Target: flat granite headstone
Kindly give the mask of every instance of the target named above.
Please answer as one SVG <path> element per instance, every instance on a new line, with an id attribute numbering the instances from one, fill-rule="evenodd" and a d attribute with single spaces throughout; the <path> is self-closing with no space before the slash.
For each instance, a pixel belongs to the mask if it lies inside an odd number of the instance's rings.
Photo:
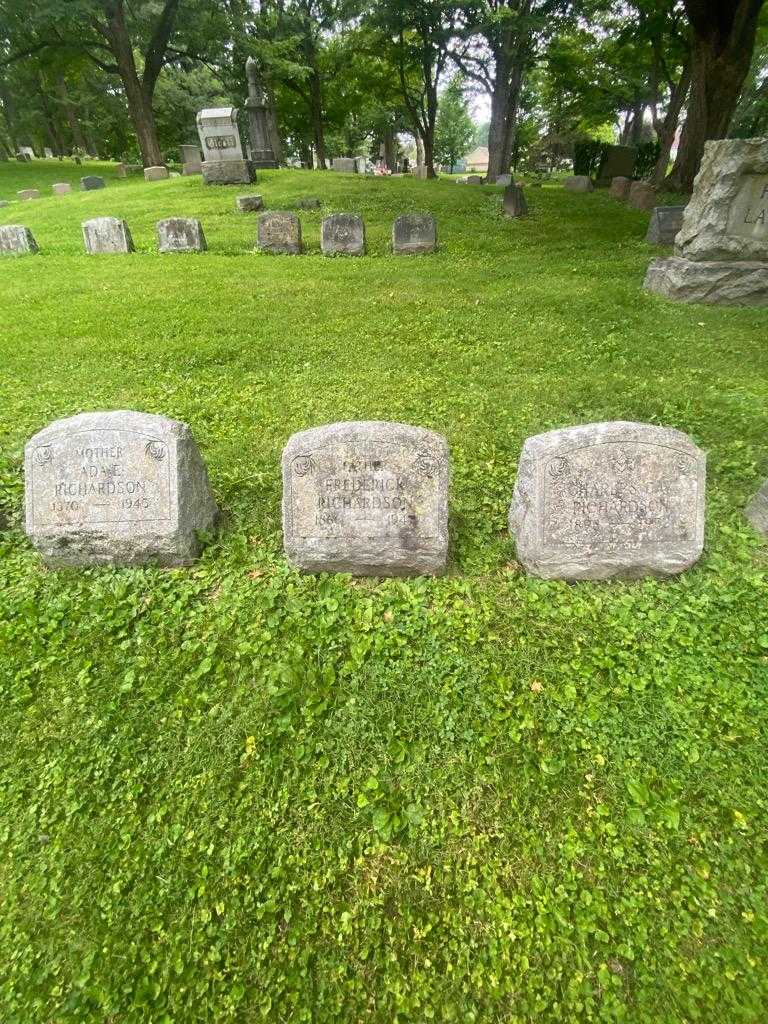
<path id="1" fill-rule="evenodd" d="M 291 564 L 306 572 L 348 572 L 355 575 L 384 576 L 436 575 L 445 571 L 448 547 L 448 494 L 450 463 L 447 442 L 441 435 L 418 427 L 388 422 L 345 422 L 294 433 L 282 453 L 284 550 Z"/>
<path id="2" fill-rule="evenodd" d="M 55 195 L 63 195 L 68 194 L 72 192 L 72 187 L 70 183 L 54 183 L 52 186 L 52 190 Z"/>
<path id="3" fill-rule="evenodd" d="M 321 226 L 321 249 L 324 254 L 339 254 L 361 256 L 365 254 L 365 230 L 363 220 L 359 215 L 352 213 L 336 213 L 323 218 Z"/>
<path id="4" fill-rule="evenodd" d="M 86 191 L 103 189 L 105 186 L 105 181 L 101 176 L 89 175 L 80 179 L 80 186 L 81 190 Z"/>
<path id="5" fill-rule="evenodd" d="M 674 256 L 650 262 L 644 288 L 676 301 L 731 305 L 768 306 L 768 138 L 718 140 L 707 142 L 692 196 L 685 209 L 680 230 L 676 236 Z"/>
<path id="6" fill-rule="evenodd" d="M 20 201 L 28 201 L 39 198 L 41 194 L 39 190 L 35 189 L 27 189 L 16 192 Z"/>
<path id="7" fill-rule="evenodd" d="M 163 180 L 168 179 L 170 175 L 167 167 L 160 165 L 145 167 L 144 170 L 144 179 L 148 182 Z"/>
<path id="8" fill-rule="evenodd" d="M 751 500 L 745 511 L 745 515 L 757 532 L 768 538 L 768 480 L 766 480 L 760 489 Z"/>
<path id="9" fill-rule="evenodd" d="M 611 197 L 622 201 L 626 201 L 632 184 L 632 179 L 624 176 L 615 176 L 612 180 L 608 192 Z"/>
<path id="10" fill-rule="evenodd" d="M 633 181 L 630 186 L 628 193 L 626 202 L 629 207 L 638 210 L 649 211 L 655 208 L 658 202 L 658 193 L 656 188 L 648 182 L 644 181 Z"/>
<path id="11" fill-rule="evenodd" d="M 219 513 L 210 491 L 207 472 L 188 425 L 159 416 L 129 411 L 85 413 L 53 422 L 29 440 L 25 450 L 26 533 L 47 564 L 53 567 L 102 564 L 117 565 L 155 564 L 171 566 L 188 565 L 201 553 L 198 532 L 213 530 Z"/>
<path id="12" fill-rule="evenodd" d="M 703 548 L 705 500 L 706 456 L 684 433 L 670 428 L 621 421 L 591 424 L 547 432 L 527 439 L 523 447 L 508 523 L 516 542 L 517 557 L 528 573 L 544 578 L 575 580 L 619 578 L 632 579 L 648 575 L 666 577 L 685 571 L 699 559 Z"/>
<path id="13" fill-rule="evenodd" d="M 502 201 L 502 209 L 505 216 L 511 218 L 519 218 L 527 216 L 528 212 L 527 204 L 522 187 L 516 184 L 510 184 L 504 190 Z"/>
<path id="14" fill-rule="evenodd" d="M 653 208 L 645 240 L 650 244 L 657 245 L 673 245 L 675 238 L 681 227 L 685 206 L 663 206 Z"/>
<path id="15" fill-rule="evenodd" d="M 5 225 L 0 227 L 0 255 L 7 256 L 13 256 L 37 254 L 39 249 L 30 229 L 21 225 Z"/>
<path id="16" fill-rule="evenodd" d="M 594 190 L 594 186 L 589 176 L 585 175 L 577 175 L 568 177 L 563 180 L 563 187 L 566 191 L 578 193 L 590 192 Z"/>
<path id="17" fill-rule="evenodd" d="M 157 222 L 156 228 L 158 243 L 158 249 L 159 253 L 184 252 L 202 252 L 208 249 L 201 222 L 193 218 L 170 218 Z"/>
<path id="18" fill-rule="evenodd" d="M 83 222 L 82 227 L 85 249 L 88 254 L 116 254 L 129 253 L 135 251 L 130 231 L 126 222 L 118 218 L 108 217 L 100 217 Z"/>
<path id="19" fill-rule="evenodd" d="M 281 211 L 272 211 L 259 215 L 257 222 L 257 246 L 260 251 L 278 254 L 300 254 L 302 249 L 301 232 L 301 225 L 297 216 L 293 213 Z"/>
<path id="20" fill-rule="evenodd" d="M 412 213 L 400 215 L 395 221 L 392 230 L 392 244 L 393 252 L 397 254 L 420 254 L 434 252 L 437 246 L 437 231 L 435 219 L 430 213 Z"/>
<path id="21" fill-rule="evenodd" d="M 254 212 L 263 209 L 263 197 L 260 195 L 252 195 L 250 196 L 240 196 L 236 197 L 236 208 L 238 212 Z"/>

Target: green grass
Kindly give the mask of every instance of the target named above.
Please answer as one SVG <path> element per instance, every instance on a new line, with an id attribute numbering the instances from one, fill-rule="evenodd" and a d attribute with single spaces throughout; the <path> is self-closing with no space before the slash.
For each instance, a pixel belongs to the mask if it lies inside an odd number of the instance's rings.
<path id="1" fill-rule="evenodd" d="M 325 209 L 300 213 L 309 252 L 301 258 L 254 254 L 255 218 L 234 212 L 234 197 L 248 188 L 205 188 L 199 179 L 109 181 L 105 189 L 0 209 L 0 223 L 26 223 L 36 235 L 43 255 L 0 263 L 0 504 L 12 527 L 0 538 L 0 1019 L 11 1024 L 71 1022 L 504 1022 L 761 1023 L 767 1006 L 768 556 L 741 511 L 768 471 L 768 310 L 674 306 L 642 292 L 647 217 L 598 194 L 570 195 L 555 186 L 529 190 L 530 219 L 502 220 L 499 189 L 284 170 L 262 173 L 255 188 L 275 210 L 303 195 L 322 195 Z M 709 452 L 707 545 L 700 565 L 674 582 L 570 585 L 527 578 L 517 567 L 504 520 L 523 439 L 548 428 L 610 418 L 635 419 L 684 429 Z M 192 570 L 46 571 L 22 534 L 22 449 L 27 438 L 55 417 L 110 407 L 154 411 L 191 423 L 228 523 Z M 451 572 L 442 580 L 356 581 L 344 576 L 300 577 L 281 558 L 279 455 L 293 430 L 353 417 L 400 420 L 443 431 L 452 451 Z M 351 208 L 366 218 L 370 256 L 328 260 L 317 252 L 321 214 Z M 387 253 L 391 221 L 406 209 L 429 209 L 439 218 L 440 253 L 399 259 Z M 107 213 L 127 218 L 140 252 L 126 257 L 85 257 L 80 220 Z M 171 215 L 200 216 L 212 251 L 203 256 L 157 256 L 153 222 Z M 0 197 L 43 181 L 44 164 L 0 164 Z"/>

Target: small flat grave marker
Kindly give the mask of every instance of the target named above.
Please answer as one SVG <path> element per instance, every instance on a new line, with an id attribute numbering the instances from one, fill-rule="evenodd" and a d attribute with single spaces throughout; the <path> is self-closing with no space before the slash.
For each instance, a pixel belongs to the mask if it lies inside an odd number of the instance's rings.
<path id="1" fill-rule="evenodd" d="M 321 226 L 321 250 L 325 255 L 339 254 L 361 256 L 365 254 L 365 230 L 362 218 L 355 213 L 336 213 L 323 218 Z"/>
<path id="2" fill-rule="evenodd" d="M 202 252 L 207 250 L 207 245 L 202 225 L 199 220 L 192 218 L 170 218 L 157 222 L 156 227 L 159 253 L 184 252 Z"/>
<path id="3" fill-rule="evenodd" d="M 296 215 L 286 211 L 273 211 L 260 214 L 257 223 L 257 246 L 260 251 L 276 254 L 300 254 L 302 249 L 300 221 Z"/>

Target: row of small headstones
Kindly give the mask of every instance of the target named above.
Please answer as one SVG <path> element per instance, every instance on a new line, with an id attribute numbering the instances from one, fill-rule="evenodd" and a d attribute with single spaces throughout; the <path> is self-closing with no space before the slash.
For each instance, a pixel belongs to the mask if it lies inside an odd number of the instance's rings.
<path id="1" fill-rule="evenodd" d="M 101 189 L 105 187 L 105 183 L 104 179 L 98 176 L 87 176 L 80 179 L 80 189 L 83 191 L 88 191 Z M 30 201 L 41 197 L 41 192 L 37 189 L 25 189 L 17 192 L 17 196 L 20 201 Z M 72 187 L 70 183 L 53 183 L 52 190 L 54 195 L 63 195 L 72 192 Z M 0 200 L 0 207 L 4 207 L 9 205 L 8 201 Z"/>
<path id="2" fill-rule="evenodd" d="M 704 536 L 706 456 L 686 434 L 672 428 L 621 421 L 573 426 L 527 438 L 523 447 L 508 519 L 519 563 L 533 576 L 569 580 L 673 576 L 691 567 L 702 555 Z M 210 489 L 206 467 L 188 425 L 159 416 L 129 411 L 85 413 L 52 423 L 31 438 L 25 449 L 26 533 L 48 565 L 187 565 L 200 555 L 202 535 L 214 531 L 221 516 Z M 302 571 L 384 576 L 438 575 L 448 568 L 450 453 L 445 437 L 432 431 L 400 423 L 365 421 L 337 423 L 302 431 L 291 436 L 282 453 L 284 550 L 290 563 Z M 746 510 L 750 522 L 768 536 L 768 480 Z"/>
<path id="3" fill-rule="evenodd" d="M 257 222 L 257 248 L 264 253 L 299 254 L 302 250 L 301 224 L 298 215 L 283 211 L 271 211 L 259 215 Z M 323 218 L 321 226 L 321 249 L 324 254 L 364 255 L 365 251 L 365 227 L 362 218 L 353 213 L 336 213 Z M 392 248 L 397 255 L 433 252 L 437 246 L 437 232 L 435 218 L 429 213 L 412 213 L 399 216 L 392 226 Z M 129 227 L 123 219 L 109 217 L 100 217 L 83 222 L 82 227 L 85 249 L 88 254 L 116 254 L 135 252 Z M 174 252 L 202 252 L 208 249 L 201 221 L 196 219 L 175 217 L 159 221 L 156 225 L 159 252 L 163 253 Z M 39 247 L 30 229 L 22 225 L 0 225 L 0 255 L 26 255 L 39 253 Z"/>

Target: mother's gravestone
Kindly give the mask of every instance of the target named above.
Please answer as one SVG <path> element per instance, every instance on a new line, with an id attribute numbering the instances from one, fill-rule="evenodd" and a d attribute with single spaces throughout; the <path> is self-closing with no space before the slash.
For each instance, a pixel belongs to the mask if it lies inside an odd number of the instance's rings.
<path id="1" fill-rule="evenodd" d="M 286 556 L 293 565 L 306 572 L 348 572 L 356 575 L 401 576 L 442 573 L 446 566 L 448 543 L 447 503 L 450 469 L 448 447 L 443 436 L 421 428 L 396 423 L 363 421 L 333 424 L 293 434 L 283 452 L 283 525 Z"/>
<path id="2" fill-rule="evenodd" d="M 508 521 L 516 540 L 517 557 L 529 573 L 540 577 L 571 580 L 668 576 L 682 572 L 697 561 L 703 548 L 706 456 L 682 431 L 632 422 L 606 422 L 555 430 L 525 440 Z"/>
<path id="3" fill-rule="evenodd" d="M 159 416 L 128 411 L 86 413 L 52 423 L 29 441 L 25 450 L 26 532 L 47 563 L 54 567 L 100 564 L 131 565 L 150 563 L 169 566 L 190 564 L 200 553 L 199 531 L 210 531 L 216 524 L 218 511 L 209 489 L 206 469 L 188 425 Z"/>

